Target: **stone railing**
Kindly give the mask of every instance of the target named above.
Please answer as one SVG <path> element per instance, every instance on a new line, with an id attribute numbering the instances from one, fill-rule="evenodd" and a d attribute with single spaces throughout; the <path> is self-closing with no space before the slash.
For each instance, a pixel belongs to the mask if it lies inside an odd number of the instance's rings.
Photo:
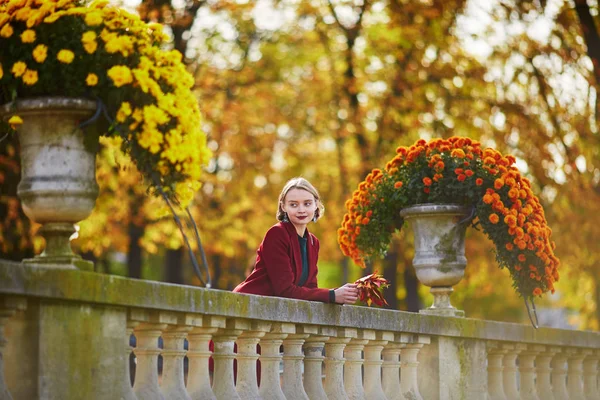
<path id="1" fill-rule="evenodd" d="M 0 261 L 0 399 L 111 399 L 145 400 L 222 399 L 515 399 L 600 400 L 599 380 L 600 334 L 596 332 L 568 331 L 462 318 L 435 316 L 353 306 L 343 306 L 248 295 L 111 276 L 73 270 L 60 270 Z M 135 354 L 134 375 L 130 374 L 130 357 Z M 130 347 L 131 335 L 135 336 L 135 348 Z"/>

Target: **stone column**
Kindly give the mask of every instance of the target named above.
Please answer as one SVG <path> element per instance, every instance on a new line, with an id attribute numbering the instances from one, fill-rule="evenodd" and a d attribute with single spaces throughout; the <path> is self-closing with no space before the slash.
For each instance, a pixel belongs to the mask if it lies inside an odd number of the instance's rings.
<path id="1" fill-rule="evenodd" d="M 487 342 L 488 362 L 488 400 L 508 400 L 504 392 L 503 383 L 503 358 L 506 353 L 506 349 L 501 348 L 499 342 Z"/>
<path id="2" fill-rule="evenodd" d="M 270 332 L 265 335 L 261 342 L 261 354 L 260 358 L 261 364 L 261 383 L 259 391 L 261 397 L 265 400 L 286 400 L 285 396 L 281 388 L 280 380 L 279 367 L 282 360 L 282 356 L 280 352 L 280 348 L 285 338 L 290 334 L 295 334 L 295 325 L 288 323 L 275 323 L 272 327 Z"/>
<path id="3" fill-rule="evenodd" d="M 188 335 L 188 352 L 189 366 L 187 384 L 187 388 L 190 395 L 193 400 L 216 400 L 216 397 L 211 387 L 209 369 L 209 359 L 212 353 L 209 349 L 209 344 L 213 335 L 217 332 L 219 328 L 225 328 L 226 324 L 225 317 L 205 316 L 194 317 L 190 322 L 194 327 Z"/>
<path id="4" fill-rule="evenodd" d="M 192 327 L 183 325 L 169 325 L 162 335 L 164 345 L 162 353 L 163 359 L 163 368 L 161 390 L 165 399 L 174 400 L 192 400 L 186 389 L 184 379 L 184 358 L 186 354 L 184 347 L 184 342 L 188 334 Z"/>
<path id="5" fill-rule="evenodd" d="M 250 325 L 248 321 L 235 318 L 228 318 L 226 322 L 226 328 L 220 328 L 213 337 L 214 347 L 213 360 L 214 358 L 213 391 L 218 400 L 240 400 L 235 387 L 233 369 L 233 361 L 235 357 L 234 348 L 234 344 L 236 339 L 244 330 L 248 330 Z"/>
<path id="6" fill-rule="evenodd" d="M 566 361 L 567 356 L 564 352 L 563 348 L 560 353 L 555 354 L 552 360 L 551 364 L 552 368 L 551 377 L 553 393 L 555 400 L 569 399 L 569 394 L 567 390 L 566 381 L 567 370 Z"/>
<path id="7" fill-rule="evenodd" d="M 137 326 L 139 322 L 127 320 L 125 339 L 125 370 L 123 388 L 122 392 L 123 394 L 123 400 L 136 400 L 137 398 L 133 390 L 131 378 L 130 367 L 130 359 L 133 349 L 130 344 L 130 340 L 135 326 Z"/>
<path id="8" fill-rule="evenodd" d="M 376 340 L 369 340 L 364 349 L 364 386 L 366 397 L 371 400 L 386 400 L 386 397 L 382 387 L 381 373 L 381 369 L 383 362 L 381 353 L 385 345 L 390 341 L 394 341 L 394 334 L 391 332 L 376 332 Z"/>
<path id="9" fill-rule="evenodd" d="M 269 323 L 257 321 L 251 321 L 249 330 L 243 332 L 237 339 L 237 378 L 236 389 L 238 394 L 241 399 L 254 400 L 261 399 L 259 392 L 257 380 L 257 361 L 259 357 L 257 350 L 257 346 L 261 338 L 270 330 L 271 324 Z"/>
<path id="10" fill-rule="evenodd" d="M 363 400 L 366 398 L 363 386 L 362 368 L 363 364 L 362 353 L 369 340 L 376 340 L 376 335 L 374 330 L 359 330 L 357 333 L 357 338 L 352 338 L 351 340 L 346 346 L 344 350 L 344 358 L 346 359 L 344 367 L 344 387 L 349 400 Z"/>
<path id="11" fill-rule="evenodd" d="M 568 359 L 568 366 L 567 387 L 569 394 L 569 400 L 586 400 L 585 398 L 583 382 L 583 361 L 586 356 L 592 354 L 591 350 L 585 349 L 580 349 L 568 348 L 566 352 Z"/>
<path id="12" fill-rule="evenodd" d="M 284 369 L 283 374 L 282 390 L 287 400 L 310 400 L 304 389 L 302 378 L 302 369 L 304 357 L 302 350 L 305 340 L 309 337 L 311 333 L 318 333 L 318 328 L 314 326 L 304 326 L 300 325 L 296 327 L 296 334 L 290 334 L 283 342 L 284 351 L 283 360 Z"/>
<path id="13" fill-rule="evenodd" d="M 537 393 L 536 386 L 536 377 L 535 360 L 538 354 L 545 350 L 545 346 L 533 345 L 527 345 L 527 348 L 520 353 L 519 358 L 520 388 L 520 400 L 540 400 Z"/>
<path id="14" fill-rule="evenodd" d="M 598 367 L 600 358 L 600 354 L 597 350 L 595 354 L 588 355 L 585 359 L 583 364 L 584 380 L 584 389 L 586 400 L 600 400 L 600 388 L 598 385 Z"/>
<path id="15" fill-rule="evenodd" d="M 552 370 L 550 366 L 552 359 L 556 353 L 560 351 L 560 349 L 556 347 L 547 347 L 546 350 L 539 354 L 536 358 L 536 384 L 538 397 L 542 400 L 555 400 L 551 379 L 551 374 Z"/>
<path id="16" fill-rule="evenodd" d="M 357 337 L 357 329 L 337 328 L 337 337 L 332 337 L 325 343 L 325 391 L 329 400 L 346 400 L 347 396 L 344 387 L 343 369 L 345 361 L 343 355 L 346 344 L 353 338 Z"/>
<path id="17" fill-rule="evenodd" d="M 5 327 L 10 317 L 15 314 L 17 309 L 22 310 L 26 308 L 26 300 L 24 299 L 13 297 L 4 297 L 0 296 L 0 400 L 13 400 L 5 382 L 4 373 L 4 365 L 3 358 L 4 350 L 8 342 L 5 337 Z"/>
<path id="18" fill-rule="evenodd" d="M 305 391 L 311 400 L 328 400 L 323 386 L 322 375 L 323 351 L 325 344 L 331 336 L 336 336 L 336 329 L 328 327 L 318 327 L 318 334 L 312 334 L 306 340 L 304 346 L 305 359 L 304 368 L 304 387 Z"/>
<path id="19" fill-rule="evenodd" d="M 520 399 L 517 384 L 517 368 L 516 361 L 520 352 L 524 350 L 526 346 L 522 344 L 518 344 L 514 345 L 510 344 L 506 344 L 501 347 L 507 351 L 503 359 L 503 374 L 504 390 L 505 394 L 508 399 Z"/>
<path id="20" fill-rule="evenodd" d="M 158 385 L 158 357 L 161 352 L 158 346 L 158 339 L 168 324 L 149 322 L 142 322 L 134 328 L 137 346 L 134 350 L 137 360 L 135 380 L 133 389 L 138 399 L 151 400 L 165 400 Z"/>
<path id="21" fill-rule="evenodd" d="M 382 382 L 383 390 L 388 400 L 403 400 L 400 381 L 400 365 L 401 367 L 400 358 L 401 350 L 406 347 L 406 344 L 398 343 L 400 335 L 395 335 L 395 342 L 391 342 L 386 345 L 382 352 L 383 361 L 382 370 Z"/>
<path id="22" fill-rule="evenodd" d="M 423 346 L 430 343 L 430 338 L 426 336 L 408 335 L 402 335 L 401 340 L 406 343 L 406 344 L 401 353 L 401 392 L 406 400 L 423 400 L 418 387 L 418 355 Z"/>

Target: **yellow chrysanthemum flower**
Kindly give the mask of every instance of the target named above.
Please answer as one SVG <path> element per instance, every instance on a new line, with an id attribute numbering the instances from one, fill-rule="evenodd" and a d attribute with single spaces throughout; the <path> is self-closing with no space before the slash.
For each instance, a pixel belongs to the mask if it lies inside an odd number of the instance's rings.
<path id="1" fill-rule="evenodd" d="M 61 63 L 68 64 L 72 63 L 73 59 L 74 59 L 74 55 L 73 51 L 64 49 L 63 49 L 58 52 L 57 57 L 57 58 Z"/>
<path id="2" fill-rule="evenodd" d="M 124 123 L 128 116 L 132 115 L 132 111 L 131 106 L 129 102 L 123 102 L 116 116 L 116 120 L 121 123 Z"/>
<path id="3" fill-rule="evenodd" d="M 120 87 L 133 81 L 133 77 L 131 71 L 127 66 L 120 65 L 118 66 L 114 66 L 108 70 L 107 74 L 111 78 L 114 83 L 115 87 Z"/>
<path id="4" fill-rule="evenodd" d="M 4 38 L 8 38 L 11 37 L 14 32 L 13 26 L 9 24 L 5 24 L 0 31 L 0 36 Z"/>
<path id="5" fill-rule="evenodd" d="M 1 13 L 0 14 L 0 26 L 4 26 L 10 19 L 10 15 L 7 13 L 3 13 L 5 12 Z"/>
<path id="6" fill-rule="evenodd" d="M 154 129 L 150 127 L 145 126 L 142 132 L 138 137 L 138 142 L 142 148 L 148 149 L 152 154 L 157 154 L 160 150 L 160 146 L 164 139 L 162 133 L 158 129 Z"/>
<path id="7" fill-rule="evenodd" d="M 38 72 L 34 70 L 29 70 L 28 68 L 24 74 L 22 80 L 23 78 L 23 81 L 26 85 L 31 86 L 38 82 Z"/>
<path id="8" fill-rule="evenodd" d="M 95 26 L 100 25 L 103 21 L 102 14 L 99 12 L 90 12 L 85 15 L 85 23 L 89 26 Z"/>
<path id="9" fill-rule="evenodd" d="M 1 80 L 4 74 L 1 62 L 0 65 L 0 78 Z"/>
<path id="10" fill-rule="evenodd" d="M 41 63 L 42 63 L 46 60 L 48 47 L 46 45 L 40 44 L 38 45 L 37 45 L 33 51 L 33 56 L 36 62 Z"/>
<path id="11" fill-rule="evenodd" d="M 89 73 L 86 78 L 86 85 L 91 86 L 96 86 L 98 82 L 98 77 L 97 75 L 93 73 Z"/>
<path id="12" fill-rule="evenodd" d="M 81 42 L 83 43 L 83 44 L 95 41 L 97 37 L 96 33 L 93 31 L 87 31 L 82 34 Z"/>
<path id="13" fill-rule="evenodd" d="M 24 43 L 31 43 L 35 42 L 36 38 L 36 33 L 34 30 L 28 29 L 24 31 L 23 32 L 20 37 L 21 37 L 21 41 Z"/>
<path id="14" fill-rule="evenodd" d="M 92 54 L 97 50 L 97 46 L 98 46 L 96 41 L 93 41 L 85 43 L 84 42 L 83 46 L 85 50 L 88 54 Z"/>
<path id="15" fill-rule="evenodd" d="M 21 61 L 17 61 L 13 66 L 11 71 L 15 77 L 19 77 L 23 75 L 27 69 L 27 64 Z"/>

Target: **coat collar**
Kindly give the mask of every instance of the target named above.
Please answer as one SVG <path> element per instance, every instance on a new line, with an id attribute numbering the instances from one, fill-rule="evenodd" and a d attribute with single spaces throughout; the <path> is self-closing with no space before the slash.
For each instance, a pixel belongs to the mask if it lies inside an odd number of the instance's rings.
<path id="1" fill-rule="evenodd" d="M 293 224 L 289 222 L 280 222 L 286 230 L 290 240 L 295 272 L 295 276 L 294 283 L 297 284 L 302 274 L 302 259 L 299 241 L 298 240 L 298 234 Z M 309 272 L 313 264 L 315 259 L 315 250 L 313 237 L 310 233 L 307 227 L 306 234 L 309 239 L 307 249 Z"/>
<path id="2" fill-rule="evenodd" d="M 296 230 L 294 225 L 290 222 L 287 222 L 283 221 L 279 223 L 282 224 L 286 229 L 291 238 L 297 239 L 298 234 Z M 314 242 L 313 237 L 307 227 L 306 230 L 306 237 L 308 237 L 310 245 L 314 245 Z"/>

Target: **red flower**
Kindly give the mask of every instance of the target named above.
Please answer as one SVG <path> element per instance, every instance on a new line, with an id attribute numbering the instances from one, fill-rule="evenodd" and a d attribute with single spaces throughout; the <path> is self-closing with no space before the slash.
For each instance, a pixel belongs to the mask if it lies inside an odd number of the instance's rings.
<path id="1" fill-rule="evenodd" d="M 425 186 L 430 186 L 432 185 L 432 181 L 431 178 L 427 177 L 424 177 L 426 178 L 422 178 L 424 179 L 422 180 Z"/>

